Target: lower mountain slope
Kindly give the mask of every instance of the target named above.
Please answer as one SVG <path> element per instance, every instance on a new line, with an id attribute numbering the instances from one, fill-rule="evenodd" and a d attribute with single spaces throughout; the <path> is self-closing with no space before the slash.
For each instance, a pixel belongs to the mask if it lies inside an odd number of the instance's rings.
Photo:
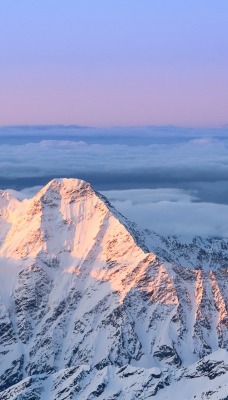
<path id="1" fill-rule="evenodd" d="M 217 260 L 216 268 L 212 268 L 205 257 L 200 266 L 195 264 L 195 252 L 189 247 L 179 246 L 176 239 L 169 240 L 151 233 L 146 236 L 116 211 L 105 198 L 96 192 L 85 181 L 70 179 L 57 179 L 50 182 L 32 200 L 17 198 L 10 193 L 0 192 L 1 217 L 0 252 L 0 399 L 21 400 L 106 399 L 148 399 L 154 396 L 159 399 L 228 399 L 228 317 L 227 313 L 228 293 L 227 269 L 223 258 Z"/>

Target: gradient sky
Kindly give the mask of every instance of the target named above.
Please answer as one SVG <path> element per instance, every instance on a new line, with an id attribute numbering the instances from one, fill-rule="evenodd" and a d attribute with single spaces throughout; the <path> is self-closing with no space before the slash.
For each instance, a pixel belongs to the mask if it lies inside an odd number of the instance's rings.
<path id="1" fill-rule="evenodd" d="M 169 124 L 191 126 L 220 126 L 228 123 L 228 0 L 142 0 L 138 1 L 126 0 L 6 0 L 0 2 L 0 125 L 17 124 L 59 124 L 120 125 Z"/>

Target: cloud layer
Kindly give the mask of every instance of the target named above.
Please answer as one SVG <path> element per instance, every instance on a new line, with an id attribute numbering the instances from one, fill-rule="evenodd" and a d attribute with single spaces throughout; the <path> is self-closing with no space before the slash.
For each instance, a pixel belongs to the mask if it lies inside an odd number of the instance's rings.
<path id="1" fill-rule="evenodd" d="M 120 212 L 140 225 L 164 234 L 213 235 L 228 236 L 228 133 L 227 128 L 216 130 L 198 130 L 169 127 L 123 128 L 100 129 L 73 127 L 23 127 L 19 128 L 0 128 L 0 187 L 20 190 L 27 187 L 26 195 L 32 195 L 34 191 L 31 187 L 43 185 L 55 177 L 74 177 L 84 179 L 92 183 L 95 189 L 103 191 Z"/>
<path id="2" fill-rule="evenodd" d="M 105 136 L 104 130 L 88 129 L 68 134 L 69 128 L 64 138 L 64 129 L 59 129 L 57 135 L 49 131 L 45 134 L 38 130 L 37 134 L 30 135 L 0 136 L 0 187 L 6 187 L 8 181 L 13 186 L 18 188 L 43 184 L 53 177 L 79 177 L 89 181 L 101 190 L 110 189 L 175 187 L 193 190 L 197 191 L 200 198 L 207 201 L 226 202 L 228 173 L 228 139 L 226 135 L 227 130 L 221 131 L 216 134 L 210 132 L 201 134 L 197 131 L 182 131 L 172 128 L 161 131 L 154 129 L 143 129 L 141 134 L 133 129 L 121 131 L 121 129 L 108 130 Z M 210 189 L 211 184 L 214 189 Z"/>

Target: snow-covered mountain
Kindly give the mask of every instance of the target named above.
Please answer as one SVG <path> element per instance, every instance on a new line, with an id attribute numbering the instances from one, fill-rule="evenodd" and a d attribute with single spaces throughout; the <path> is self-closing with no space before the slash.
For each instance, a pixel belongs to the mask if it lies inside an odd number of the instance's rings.
<path id="1" fill-rule="evenodd" d="M 31 199 L 23 199 L 21 195 L 8 191 L 0 191 L 0 400 L 61 400 L 70 399 L 91 400 L 97 398 L 105 400 L 120 399 L 192 399 L 228 399 L 228 270 L 228 240 L 217 238 L 196 238 L 186 244 L 178 238 L 165 238 L 150 232 L 142 232 L 117 212 L 105 198 L 93 190 L 89 183 L 74 179 L 54 179 Z"/>

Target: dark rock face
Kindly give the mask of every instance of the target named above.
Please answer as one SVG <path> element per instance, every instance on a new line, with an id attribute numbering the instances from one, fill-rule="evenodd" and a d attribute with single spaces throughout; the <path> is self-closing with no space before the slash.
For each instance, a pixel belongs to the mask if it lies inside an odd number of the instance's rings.
<path id="1" fill-rule="evenodd" d="M 181 364 L 182 363 L 180 358 L 175 349 L 172 348 L 166 345 L 162 345 L 158 350 L 154 352 L 154 357 L 156 357 L 160 360 L 158 361 L 164 361 L 164 359 L 167 363 L 168 364 L 173 364 L 177 366 L 180 366 Z"/>
<path id="2" fill-rule="evenodd" d="M 0 392 L 14 385 L 22 380 L 23 376 L 24 354 L 20 358 L 12 361 L 11 367 L 6 370 L 0 377 Z"/>

